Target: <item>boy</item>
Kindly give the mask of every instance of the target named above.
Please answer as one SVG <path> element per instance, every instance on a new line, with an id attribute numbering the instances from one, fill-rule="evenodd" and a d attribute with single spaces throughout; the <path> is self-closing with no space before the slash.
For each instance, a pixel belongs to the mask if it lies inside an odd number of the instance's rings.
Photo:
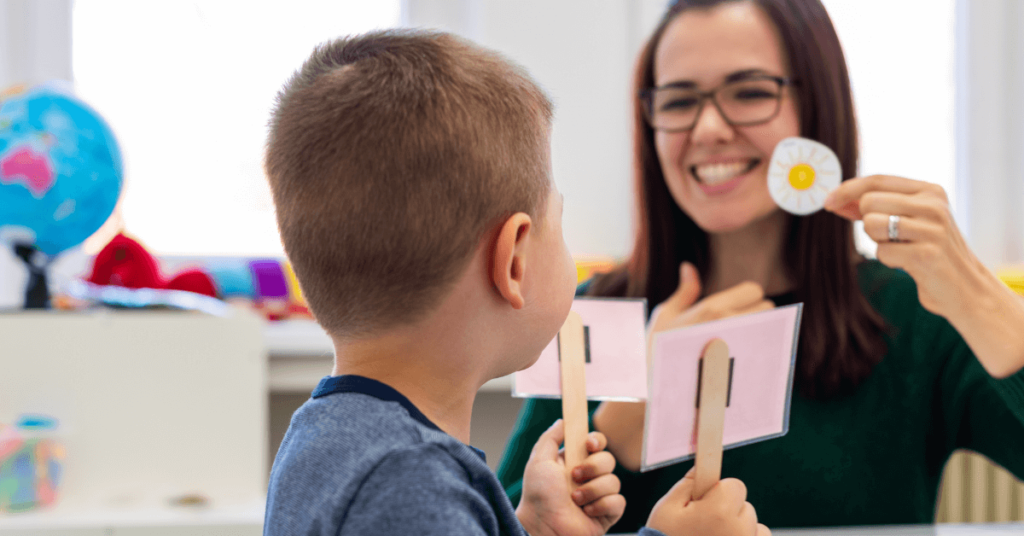
<path id="1" fill-rule="evenodd" d="M 566 468 L 557 451 L 564 431 L 558 422 L 538 441 L 526 470 L 523 501 L 515 512 L 481 453 L 467 446 L 473 397 L 484 382 L 530 366 L 561 327 L 574 297 L 575 271 L 560 230 L 561 202 L 550 176 L 549 135 L 552 105 L 529 77 L 494 54 L 446 34 L 388 30 L 320 45 L 280 93 L 271 124 L 265 161 L 283 243 L 314 315 L 335 343 L 333 375 L 322 380 L 309 401 L 295 413 L 272 469 L 266 515 L 265 534 L 518 534 L 600 535 L 623 514 L 624 504 L 603 435 L 588 437 L 589 457 L 578 468 Z M 652 516 L 652 524 L 672 534 L 702 513 L 674 490 Z M 722 512 L 749 525 L 738 490 L 720 486 Z M 576 489 L 571 491 L 564 472 L 571 469 Z"/>

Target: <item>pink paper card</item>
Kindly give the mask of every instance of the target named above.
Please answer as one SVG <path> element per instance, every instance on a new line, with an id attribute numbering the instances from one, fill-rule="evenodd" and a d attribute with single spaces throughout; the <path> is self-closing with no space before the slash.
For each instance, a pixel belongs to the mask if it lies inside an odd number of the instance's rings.
<path id="1" fill-rule="evenodd" d="M 587 360 L 585 367 L 587 399 L 594 400 L 640 401 L 646 398 L 647 384 L 646 333 L 646 299 L 576 298 L 571 309 L 579 314 L 584 322 Z M 535 364 L 513 375 L 513 397 L 561 398 L 558 336 L 543 351 Z"/>
<path id="2" fill-rule="evenodd" d="M 727 449 L 781 436 L 787 433 L 794 367 L 802 305 L 796 304 L 758 313 L 691 326 L 654 335 L 641 471 L 646 471 L 690 459 L 695 453 L 699 361 L 706 344 L 717 337 L 728 344 L 731 363 L 730 384 L 723 431 L 723 446 Z"/>

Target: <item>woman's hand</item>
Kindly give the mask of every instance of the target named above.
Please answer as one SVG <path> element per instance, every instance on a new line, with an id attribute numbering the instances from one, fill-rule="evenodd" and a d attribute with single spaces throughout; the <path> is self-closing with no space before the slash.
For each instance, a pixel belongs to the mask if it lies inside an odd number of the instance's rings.
<path id="1" fill-rule="evenodd" d="M 967 245 L 954 221 L 945 191 L 939 185 L 893 176 L 875 175 L 846 180 L 826 200 L 825 209 L 851 221 L 863 219 L 865 232 L 878 243 L 877 257 L 884 265 L 905 270 L 916 281 L 920 302 L 926 310 L 946 318 L 964 338 L 986 370 L 995 377 L 1005 377 L 1024 367 L 1024 339 L 1018 335 L 1024 330 L 1024 303 L 979 261 Z M 890 216 L 899 216 L 893 226 L 898 240 L 890 240 Z"/>
<path id="2" fill-rule="evenodd" d="M 692 264 L 685 262 L 680 267 L 680 284 L 675 293 L 653 310 L 648 330 L 648 340 L 653 333 L 675 329 L 681 327 L 772 309 L 776 305 L 765 298 L 763 288 L 755 282 L 745 282 L 697 301 L 702 291 L 699 273 Z"/>
<path id="3" fill-rule="evenodd" d="M 691 263 L 683 263 L 680 267 L 680 284 L 675 293 L 653 310 L 648 326 L 648 342 L 654 333 L 670 330 L 686 326 L 735 316 L 773 309 L 775 304 L 765 299 L 762 287 L 754 282 L 745 282 L 723 291 L 711 295 L 698 302 L 702 290 L 699 273 Z M 641 462 L 642 438 L 645 404 L 632 402 L 604 402 L 596 410 L 593 419 L 595 429 L 605 434 L 608 440 L 608 449 L 623 467 L 632 471 L 639 470 Z"/>

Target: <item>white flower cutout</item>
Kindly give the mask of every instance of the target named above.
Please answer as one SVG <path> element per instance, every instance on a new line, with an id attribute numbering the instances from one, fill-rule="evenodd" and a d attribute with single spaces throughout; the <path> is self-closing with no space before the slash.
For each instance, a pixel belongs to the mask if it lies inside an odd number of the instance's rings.
<path id="1" fill-rule="evenodd" d="M 842 176 L 841 166 L 836 155 L 825 145 L 813 140 L 797 137 L 790 137 L 779 142 L 774 150 L 768 171 L 768 186 L 770 194 L 776 203 L 786 211 L 796 215 L 809 215 L 821 209 L 828 194 L 839 186 Z"/>

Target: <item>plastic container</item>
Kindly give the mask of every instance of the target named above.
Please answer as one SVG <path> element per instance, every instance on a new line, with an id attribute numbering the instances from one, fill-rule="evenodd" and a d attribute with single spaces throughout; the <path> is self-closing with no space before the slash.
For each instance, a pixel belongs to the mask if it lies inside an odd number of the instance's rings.
<path id="1" fill-rule="evenodd" d="M 14 425 L 0 424 L 0 512 L 23 512 L 49 506 L 56 502 L 63 469 L 65 450 L 59 434 L 58 420 L 44 415 L 22 415 Z"/>

